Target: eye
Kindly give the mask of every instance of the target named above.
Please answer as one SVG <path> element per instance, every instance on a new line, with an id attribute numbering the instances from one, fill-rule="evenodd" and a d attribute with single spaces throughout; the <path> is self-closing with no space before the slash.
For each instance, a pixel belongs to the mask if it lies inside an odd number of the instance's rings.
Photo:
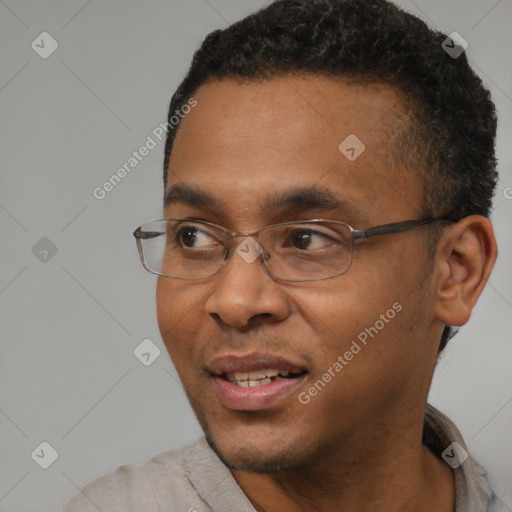
<path id="1" fill-rule="evenodd" d="M 175 237 L 176 240 L 180 246 L 190 248 L 202 248 L 217 244 L 219 242 L 214 235 L 196 226 L 182 226 L 177 231 Z"/>
<path id="2" fill-rule="evenodd" d="M 309 229 L 296 229 L 290 233 L 290 244 L 291 246 L 301 250 L 310 250 L 321 249 L 327 245 L 331 245 L 336 242 L 334 239 L 320 232 Z"/>

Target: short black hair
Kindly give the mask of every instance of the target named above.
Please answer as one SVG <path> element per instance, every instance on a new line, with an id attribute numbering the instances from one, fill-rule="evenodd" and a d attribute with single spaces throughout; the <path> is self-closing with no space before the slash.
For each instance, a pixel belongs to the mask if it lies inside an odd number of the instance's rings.
<path id="1" fill-rule="evenodd" d="M 222 30 L 217 30 L 209 34 L 195 54 L 189 71 L 171 99 L 168 120 L 172 127 L 167 134 L 164 163 L 164 183 L 166 187 L 169 162 L 178 124 L 171 123 L 171 117 L 182 108 L 201 85 L 216 79 L 265 80 L 289 74 L 313 74 L 360 83 L 378 83 L 390 85 L 398 92 L 411 117 L 407 128 L 400 131 L 393 142 L 409 168 L 418 169 L 422 176 L 423 198 L 421 213 L 424 217 L 443 216 L 455 221 L 472 214 L 489 216 L 497 180 L 495 152 L 494 148 L 497 122 L 495 107 L 488 91 L 469 65 L 464 52 L 454 59 L 441 45 L 448 36 L 428 27 L 423 21 L 385 0 L 276 0 L 268 6 Z M 441 342 L 441 351 L 453 333 L 446 327 Z"/>

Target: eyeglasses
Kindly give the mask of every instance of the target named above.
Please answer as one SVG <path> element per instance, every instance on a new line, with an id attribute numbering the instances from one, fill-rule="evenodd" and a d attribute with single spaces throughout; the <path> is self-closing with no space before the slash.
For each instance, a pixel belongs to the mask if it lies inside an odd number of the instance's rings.
<path id="1" fill-rule="evenodd" d="M 142 225 L 133 232 L 143 266 L 150 272 L 163 277 L 190 280 L 212 277 L 221 270 L 233 252 L 233 238 L 245 237 L 234 251 L 247 262 L 251 263 L 261 258 L 272 277 L 280 281 L 294 282 L 324 280 L 342 275 L 348 271 L 352 263 L 354 240 L 365 240 L 373 237 L 399 233 L 448 218 L 436 217 L 430 219 L 402 221 L 378 226 L 364 230 L 357 230 L 342 222 L 322 219 L 288 222 L 271 225 L 252 233 L 239 233 L 209 222 L 191 219 L 162 219 Z"/>

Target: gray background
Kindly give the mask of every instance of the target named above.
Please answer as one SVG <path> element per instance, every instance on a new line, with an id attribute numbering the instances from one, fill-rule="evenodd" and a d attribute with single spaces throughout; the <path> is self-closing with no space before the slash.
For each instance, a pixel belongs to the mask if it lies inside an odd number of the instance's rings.
<path id="1" fill-rule="evenodd" d="M 137 225 L 160 217 L 162 142 L 100 202 L 91 193 L 108 179 L 165 119 L 168 101 L 185 72 L 192 55 L 206 33 L 222 27 L 264 4 L 261 0 L 114 1 L 84 0 L 0 0 L 0 154 L 1 176 L 0 199 L 0 318 L 1 332 L 0 389 L 0 511 L 55 511 L 86 483 L 123 463 L 147 460 L 152 454 L 185 444 L 201 434 L 159 336 L 154 307 L 155 279 L 141 268 L 131 232 Z M 468 56 L 492 92 L 500 115 L 500 133 L 497 146 L 501 175 L 493 216 L 500 250 L 499 261 L 471 321 L 451 343 L 436 372 L 430 400 L 456 421 L 474 454 L 489 469 L 499 495 L 512 507 L 512 391 L 510 383 L 512 295 L 510 222 L 512 215 L 511 153 L 512 85 L 510 63 L 512 0 L 402 1 L 401 5 L 446 32 L 458 31 L 469 43 Z M 42 469 L 30 455 L 43 440 L 50 443 L 60 455 L 48 469 Z M 150 338 L 162 353 L 150 366 L 144 366 L 132 353 L 142 340 Z M 43 60 L 30 45 L 45 30 L 60 46 L 51 56 Z M 48 243 L 46 236 L 58 250 L 54 256 Z"/>

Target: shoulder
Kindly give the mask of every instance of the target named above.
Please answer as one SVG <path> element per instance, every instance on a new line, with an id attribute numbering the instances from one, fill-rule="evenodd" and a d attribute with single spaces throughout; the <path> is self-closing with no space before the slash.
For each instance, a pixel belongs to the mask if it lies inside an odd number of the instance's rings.
<path id="1" fill-rule="evenodd" d="M 192 461 L 199 458 L 204 460 L 211 459 L 211 455 L 205 442 L 202 438 L 185 447 L 157 454 L 146 462 L 119 466 L 115 471 L 101 476 L 84 487 L 64 507 L 62 512 L 117 512 L 133 511 L 157 512 L 162 509 L 158 506 L 164 499 L 166 504 L 173 505 L 173 509 L 186 511 L 194 507 L 193 502 L 197 501 L 197 494 L 189 478 L 189 469 Z"/>
<path id="2" fill-rule="evenodd" d="M 449 418 L 431 405 L 427 404 L 424 423 L 423 442 L 437 457 L 443 460 L 452 467 L 455 486 L 456 512 L 505 512 L 510 510 L 495 494 L 489 481 L 487 472 L 482 466 L 472 455 L 459 430 Z"/>

